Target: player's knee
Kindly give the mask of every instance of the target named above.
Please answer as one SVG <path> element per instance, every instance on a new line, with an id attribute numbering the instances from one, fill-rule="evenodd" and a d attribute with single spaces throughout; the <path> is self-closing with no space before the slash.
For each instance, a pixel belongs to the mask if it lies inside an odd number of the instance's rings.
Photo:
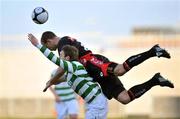
<path id="1" fill-rule="evenodd" d="M 124 100 L 122 100 L 121 103 L 125 105 L 129 103 L 131 101 L 128 99 Z"/>
<path id="2" fill-rule="evenodd" d="M 114 70 L 114 74 L 120 76 L 124 75 L 126 72 L 126 71 L 123 66 L 122 64 L 118 64 L 115 68 Z"/>
<path id="3" fill-rule="evenodd" d="M 119 101 L 123 104 L 125 105 L 129 103 L 130 102 L 130 98 L 129 97 L 125 97 L 119 100 Z"/>
<path id="4" fill-rule="evenodd" d="M 72 114 L 68 116 L 71 118 L 69 119 L 78 119 L 78 118 L 77 114 Z"/>
<path id="5" fill-rule="evenodd" d="M 117 99 L 118 101 L 125 105 L 128 104 L 131 100 L 127 92 L 128 91 L 124 91 L 120 93 Z"/>

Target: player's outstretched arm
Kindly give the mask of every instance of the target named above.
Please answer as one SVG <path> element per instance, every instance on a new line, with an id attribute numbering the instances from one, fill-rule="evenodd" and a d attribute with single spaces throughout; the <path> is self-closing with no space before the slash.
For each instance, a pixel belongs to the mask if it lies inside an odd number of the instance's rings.
<path id="1" fill-rule="evenodd" d="M 46 47 L 42 45 L 38 42 L 37 38 L 35 38 L 32 34 L 28 34 L 28 38 L 31 43 L 36 47 L 50 60 L 57 65 L 63 68 L 65 72 L 66 71 L 69 72 L 73 72 L 72 63 L 71 63 L 68 61 L 63 60 L 58 57 Z"/>
<path id="2" fill-rule="evenodd" d="M 28 35 L 28 39 L 31 43 L 32 44 L 35 46 L 37 46 L 39 44 L 38 40 L 33 34 L 29 33 Z"/>
<path id="3" fill-rule="evenodd" d="M 33 35 L 32 34 L 28 34 L 28 39 L 31 43 L 33 45 L 39 49 L 47 58 L 59 66 L 60 66 L 60 59 L 56 56 L 47 48 L 39 43 L 38 39 Z"/>

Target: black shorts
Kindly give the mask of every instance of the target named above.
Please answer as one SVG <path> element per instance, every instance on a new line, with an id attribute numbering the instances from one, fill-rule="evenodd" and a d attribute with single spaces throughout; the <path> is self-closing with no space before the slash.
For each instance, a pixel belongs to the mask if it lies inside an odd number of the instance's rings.
<path id="1" fill-rule="evenodd" d="M 105 96 L 109 99 L 115 98 L 116 100 L 118 96 L 122 91 L 126 90 L 125 89 L 123 85 L 118 77 L 113 75 L 114 74 L 110 74 L 106 76 L 105 77 L 102 73 L 102 67 L 99 67 L 95 65 L 90 62 L 86 62 L 86 66 L 85 64 L 86 69 L 90 75 L 93 79 L 95 81 L 99 83 Z M 98 55 L 94 54 L 93 56 L 97 58 L 97 59 L 101 61 L 105 64 L 110 62 L 107 58 L 101 55 Z"/>
<path id="2" fill-rule="evenodd" d="M 108 77 L 103 77 L 100 79 L 96 79 L 96 80 L 100 85 L 104 95 L 109 99 L 115 98 L 116 100 L 118 96 L 122 91 L 126 90 L 125 89 L 119 78 L 116 76 L 106 76 Z"/>

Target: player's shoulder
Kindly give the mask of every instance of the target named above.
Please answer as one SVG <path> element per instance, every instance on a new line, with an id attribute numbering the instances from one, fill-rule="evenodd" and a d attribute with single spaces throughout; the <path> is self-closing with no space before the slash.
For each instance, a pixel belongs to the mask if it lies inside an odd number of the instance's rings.
<path id="1" fill-rule="evenodd" d="M 79 66 L 83 66 L 83 64 L 82 64 L 78 61 L 72 61 L 71 63 L 77 66 L 78 67 Z"/>
<path id="2" fill-rule="evenodd" d="M 64 36 L 60 38 L 61 43 L 62 42 L 67 41 L 69 40 L 68 36 Z"/>
<path id="3" fill-rule="evenodd" d="M 83 65 L 78 61 L 71 61 L 71 63 L 78 65 Z"/>
<path id="4" fill-rule="evenodd" d="M 61 37 L 61 40 L 66 40 L 75 41 L 76 39 L 72 37 L 68 36 L 65 36 Z"/>
<path id="5" fill-rule="evenodd" d="M 58 44 L 58 49 L 59 47 L 61 52 L 61 48 L 65 45 L 71 45 L 72 43 L 70 39 L 69 40 L 68 36 L 63 36 L 65 37 L 61 37 Z"/>
<path id="6" fill-rule="evenodd" d="M 68 36 L 65 36 L 61 37 L 61 39 L 68 39 L 70 37 Z"/>

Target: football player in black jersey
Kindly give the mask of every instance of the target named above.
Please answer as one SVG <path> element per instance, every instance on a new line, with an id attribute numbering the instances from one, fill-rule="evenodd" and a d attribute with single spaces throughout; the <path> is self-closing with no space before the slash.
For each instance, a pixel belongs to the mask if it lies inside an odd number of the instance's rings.
<path id="1" fill-rule="evenodd" d="M 123 104 L 126 104 L 132 101 L 137 98 L 138 98 L 146 92 L 153 87 L 158 85 L 160 86 L 174 88 L 174 85 L 168 80 L 164 78 L 159 74 L 161 73 L 156 73 L 151 79 L 141 84 L 134 86 L 128 90 L 126 90 L 121 82 L 118 78 L 117 76 L 121 76 L 130 70 L 130 69 L 146 60 L 152 57 L 157 57 L 170 58 L 170 56 L 168 52 L 164 49 L 163 49 L 158 45 L 153 46 L 151 49 L 145 52 L 129 57 L 124 63 L 120 64 L 113 62 L 109 61 L 109 59 L 101 55 L 97 54 L 93 54 L 91 50 L 87 50 L 84 46 L 82 46 L 80 42 L 75 39 L 68 36 L 61 37 L 57 37 L 54 33 L 50 31 L 47 31 L 42 34 L 41 41 L 42 44 L 51 50 L 55 50 L 58 49 L 59 54 L 63 46 L 67 45 L 71 45 L 76 47 L 79 51 L 79 60 L 86 68 L 86 69 L 92 78 L 100 84 L 103 92 L 108 99 L 110 99 L 114 98 Z M 32 34 L 28 34 L 30 38 L 36 39 Z"/>

